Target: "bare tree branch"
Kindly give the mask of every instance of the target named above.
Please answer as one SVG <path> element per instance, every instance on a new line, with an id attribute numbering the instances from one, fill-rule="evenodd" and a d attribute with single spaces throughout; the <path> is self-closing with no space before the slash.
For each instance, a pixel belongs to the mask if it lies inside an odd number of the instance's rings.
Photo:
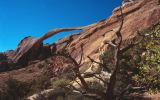
<path id="1" fill-rule="evenodd" d="M 122 36 L 121 32 L 123 25 L 124 18 L 123 17 L 122 9 L 120 6 L 121 19 L 121 23 L 119 28 L 116 33 L 118 41 L 117 45 L 115 49 L 114 62 L 114 68 L 115 68 L 110 78 L 110 79 L 106 92 L 107 100 L 113 100 L 114 98 L 114 90 L 116 82 L 117 77 L 117 73 L 120 69 L 119 63 L 120 59 L 120 50 L 122 42 Z"/>
<path id="2" fill-rule="evenodd" d="M 100 65 L 104 65 L 100 62 L 98 62 L 94 60 L 89 56 L 86 57 L 89 59 L 93 64 L 93 62 L 99 64 Z"/>
<path id="3" fill-rule="evenodd" d="M 81 65 L 83 56 L 84 56 L 83 49 L 84 44 L 83 43 L 79 46 L 81 47 L 81 55 L 79 63 L 79 65 Z"/>
<path id="4" fill-rule="evenodd" d="M 81 88 L 82 86 L 76 79 L 75 81 Z"/>
<path id="5" fill-rule="evenodd" d="M 106 81 L 104 80 L 103 80 L 102 76 L 101 78 L 99 74 L 99 77 L 94 74 L 93 76 L 98 79 L 101 80 L 105 85 Z"/>
<path id="6" fill-rule="evenodd" d="M 144 38 L 145 37 L 153 34 L 142 34 L 138 31 L 137 30 L 137 34 L 142 38 L 137 40 L 139 41 L 132 41 L 129 45 L 124 48 L 120 50 L 121 55 L 122 54 L 127 51 L 131 48 L 132 48 L 141 42 Z"/>
<path id="7" fill-rule="evenodd" d="M 76 88 L 76 87 L 71 84 L 67 84 L 72 88 L 74 88 L 72 89 L 78 91 L 82 93 L 82 91 L 81 90 Z"/>
<path id="8" fill-rule="evenodd" d="M 111 41 L 104 41 L 104 44 L 109 44 L 111 46 L 116 47 L 118 46 Z"/>
<path id="9" fill-rule="evenodd" d="M 100 62 L 98 62 L 93 59 L 89 56 L 87 56 L 89 60 L 93 63 L 95 63 L 99 64 L 99 66 L 105 69 L 109 72 L 110 72 L 110 69 L 106 66 L 107 65 Z"/>
<path id="10" fill-rule="evenodd" d="M 68 55 L 62 54 L 58 54 L 65 57 L 69 59 L 73 62 L 74 66 L 73 70 L 76 75 L 76 78 L 77 76 L 80 81 L 86 92 L 87 93 L 95 94 L 101 97 L 103 99 L 101 100 L 106 100 L 104 99 L 105 97 L 105 93 L 104 92 L 97 89 L 94 89 L 90 88 L 85 80 L 81 75 L 80 71 L 79 70 L 80 66 L 74 58 L 72 58 L 70 54 Z M 77 83 L 81 86 L 78 82 Z"/>
<path id="11" fill-rule="evenodd" d="M 126 47 L 120 50 L 121 55 L 122 54 L 131 48 L 135 46 L 135 44 L 131 44 L 133 43 L 130 44 Z"/>
<path id="12" fill-rule="evenodd" d="M 79 78 L 82 84 L 85 89 L 88 89 L 88 85 L 84 79 L 81 75 L 80 71 L 79 70 L 80 66 L 75 59 L 71 57 L 71 55 L 58 54 L 65 57 L 69 59 L 73 62 L 74 66 L 73 70 L 78 78 Z"/>

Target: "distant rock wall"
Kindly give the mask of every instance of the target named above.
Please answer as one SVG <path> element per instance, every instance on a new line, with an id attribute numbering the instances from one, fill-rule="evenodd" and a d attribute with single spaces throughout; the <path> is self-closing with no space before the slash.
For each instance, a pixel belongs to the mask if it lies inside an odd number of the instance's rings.
<path id="1" fill-rule="evenodd" d="M 78 33 L 80 34 L 71 42 L 71 44 L 67 46 L 67 49 L 71 51 L 72 51 L 72 55 L 78 62 L 80 58 L 81 47 L 82 43 L 84 45 L 83 48 L 84 56 L 83 63 L 87 62 L 89 61 L 87 57 L 88 56 L 90 56 L 96 60 L 98 60 L 101 53 L 101 51 L 106 50 L 102 48 L 107 48 L 107 44 L 105 47 L 103 43 L 103 42 L 107 40 L 109 41 L 114 39 L 115 37 L 116 39 L 115 34 L 112 30 L 116 31 L 118 28 L 120 24 L 120 20 L 119 17 L 121 16 L 119 7 L 115 9 L 114 10 L 112 16 L 109 17 L 109 18 L 87 26 L 86 25 L 85 32 Z M 137 31 L 141 31 L 150 27 L 151 27 L 159 22 L 160 16 L 160 7 L 158 4 L 158 0 L 136 0 L 137 2 L 132 3 L 123 5 L 122 8 L 122 10 L 124 18 L 124 23 L 123 27 L 121 31 L 123 36 L 123 40 L 124 42 L 131 39 L 137 35 Z M 67 37 L 66 37 L 55 43 L 58 44 L 67 39 Z M 58 49 L 62 48 L 60 44 L 58 48 Z"/>
<path id="2" fill-rule="evenodd" d="M 114 8 L 113 14 L 107 19 L 102 20 L 96 23 L 86 26 L 85 25 L 84 31 L 77 34 L 72 35 L 72 39 L 70 45 L 67 45 L 66 48 L 67 49 L 72 53 L 73 58 L 75 58 L 78 62 L 80 59 L 81 53 L 80 53 L 82 50 L 81 46 L 83 45 L 83 52 L 84 56 L 82 61 L 84 66 L 86 62 L 90 62 L 89 61 L 86 56 L 90 56 L 96 60 L 99 60 L 99 55 L 103 53 L 107 48 L 107 45 L 104 45 L 104 41 L 108 41 L 113 40 L 115 37 L 116 39 L 114 31 L 118 29 L 120 22 L 120 11 L 119 7 L 115 9 Z M 141 31 L 154 25 L 159 22 L 160 16 L 160 7 L 158 4 L 158 0 L 125 0 L 123 5 L 122 6 L 122 10 L 124 18 L 124 24 L 122 29 L 123 39 L 124 42 L 131 39 L 137 35 L 137 31 Z M 10 59 L 16 63 L 24 64 L 29 63 L 27 62 L 31 60 L 35 60 L 39 57 L 44 59 L 50 55 L 50 50 L 49 52 L 50 47 L 45 46 L 44 47 L 42 43 L 39 48 L 36 48 L 36 52 L 32 52 L 32 51 L 28 52 L 29 46 L 33 44 L 38 39 L 30 37 L 26 37 L 21 41 L 16 50 L 11 53 L 7 53 L 7 58 Z M 57 50 L 60 51 L 66 46 L 63 42 L 70 38 L 69 37 L 69 36 L 60 40 L 55 43 L 57 45 Z M 31 56 L 27 56 L 29 55 L 24 53 L 27 51 Z M 133 2 L 131 3 L 124 3 L 126 2 Z M 110 30 L 115 30 L 113 31 Z M 22 47 L 27 47 L 25 48 Z M 1 64 L 0 67 L 1 69 Z"/>

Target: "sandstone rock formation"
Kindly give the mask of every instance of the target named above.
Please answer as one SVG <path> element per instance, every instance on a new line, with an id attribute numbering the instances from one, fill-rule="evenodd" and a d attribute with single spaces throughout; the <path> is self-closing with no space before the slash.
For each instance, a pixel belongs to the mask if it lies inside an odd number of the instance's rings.
<path id="1" fill-rule="evenodd" d="M 114 31 L 110 31 L 112 30 L 116 30 L 119 27 L 120 23 L 120 18 L 119 20 L 120 13 L 119 8 L 117 8 L 113 11 L 113 15 L 109 17 L 109 18 L 96 23 L 88 26 L 84 29 L 87 31 L 81 33 L 72 41 L 70 45 L 67 46 L 67 48 L 71 51 L 73 51 L 72 56 L 78 60 L 80 59 L 80 55 L 79 53 L 81 50 L 80 46 L 82 45 L 80 44 L 84 44 L 83 49 L 84 53 L 84 57 L 83 61 L 85 62 L 87 61 L 87 57 L 88 55 L 94 58 L 97 58 L 97 60 L 100 53 L 105 47 L 103 44 L 103 42 L 107 40 L 109 41 L 115 38 Z M 126 40 L 127 41 L 131 39 L 135 36 L 137 35 L 137 31 L 141 31 L 153 26 L 159 22 L 160 16 L 160 7 L 158 4 L 158 0 L 139 0 L 139 1 L 134 3 L 123 5 L 122 10 L 123 10 L 124 20 L 124 24 L 122 30 L 124 45 Z M 57 42 L 57 44 L 61 41 L 65 41 L 66 38 L 63 39 Z"/>
<path id="2" fill-rule="evenodd" d="M 70 36 L 68 36 L 54 43 L 56 46 L 56 52 L 58 52 L 65 48 L 66 50 L 67 48 L 69 52 L 71 52 L 72 57 L 76 59 L 78 61 L 80 61 L 82 48 L 81 47 L 83 44 L 83 55 L 81 71 L 83 72 L 86 71 L 86 72 L 90 70 L 90 67 L 89 69 L 91 63 L 87 56 L 89 56 L 95 59 L 93 60 L 99 61 L 99 56 L 106 50 L 108 45 L 103 44 L 106 41 L 110 41 L 116 38 L 115 31 L 119 28 L 120 22 L 120 11 L 119 7 L 114 9 L 113 13 L 109 18 L 105 19 L 93 24 L 84 27 L 67 29 L 53 30 L 39 38 L 26 37 L 21 41 L 16 50 L 12 51 L 8 51 L 0 54 L 0 72 L 5 71 L 6 71 L 8 67 L 12 63 L 20 64 L 22 67 L 26 67 L 26 68 L 22 68 L 20 69 L 7 72 L 0 73 L 0 88 L 2 88 L 6 79 L 11 76 L 10 75 L 19 80 L 26 81 L 32 80 L 36 77 L 38 77 L 43 74 L 42 72 L 48 68 L 54 72 L 52 73 L 58 73 L 57 75 L 61 74 L 67 68 L 62 68 L 65 66 L 66 62 L 69 63 L 69 61 L 68 61 L 62 57 L 52 57 L 50 45 L 45 45 L 43 44 L 43 40 L 44 40 L 55 34 L 57 34 L 57 32 L 73 30 L 78 29 L 82 29 L 85 31 L 83 32 L 77 33 Z M 124 22 L 122 30 L 123 40 L 123 44 L 122 48 L 126 45 L 127 41 L 131 40 L 132 39 L 136 36 L 138 31 L 142 31 L 155 25 L 159 22 L 160 16 L 160 5 L 158 5 L 158 0 L 137 0 L 137 2 L 132 2 L 123 4 L 122 7 L 123 14 L 124 18 Z M 36 65 L 44 61 L 45 64 L 45 60 L 41 61 L 39 59 L 47 59 L 45 58 L 50 57 L 52 58 L 47 58 L 52 60 L 53 62 L 49 64 L 47 64 L 47 67 L 41 68 L 37 66 Z M 69 43 L 68 45 L 66 41 L 70 42 L 70 45 Z M 26 63 L 30 65 L 26 66 Z M 37 58 L 38 60 L 36 63 Z M 33 59 L 33 62 L 29 62 L 32 61 Z"/>
<path id="3" fill-rule="evenodd" d="M 43 46 L 43 41 L 48 38 L 60 32 L 68 31 L 77 30 L 81 30 L 85 27 L 75 27 L 73 28 L 61 28 L 52 30 L 43 35 L 42 37 L 38 38 L 26 37 L 22 40 L 21 41 L 18 46 L 16 50 L 11 52 L 13 53 L 9 55 L 4 55 L 8 58 L 6 59 L 12 61 L 11 63 L 13 63 L 17 65 L 26 65 L 29 61 L 38 59 L 38 57 L 42 55 L 43 56 L 51 55 L 50 56 L 52 55 L 50 54 L 44 55 L 49 51 L 50 53 L 49 47 L 50 49 L 49 45 L 48 48 L 45 46 Z M 46 56 L 45 58 L 47 58 Z"/>
<path id="4" fill-rule="evenodd" d="M 113 15 L 108 18 L 94 24 L 93 24 L 83 27 L 72 28 L 56 29 L 48 32 L 40 38 L 36 38 L 28 37 L 24 38 L 18 46 L 16 50 L 11 53 L 6 54 L 7 58 L 13 62 L 13 63 L 17 63 L 24 64 L 28 63 L 28 60 L 35 59 L 42 54 L 41 51 L 43 51 L 43 40 L 44 40 L 58 33 L 58 32 L 82 29 L 86 31 L 76 34 L 69 36 L 55 43 L 57 46 L 57 50 L 60 51 L 65 45 L 65 41 L 70 41 L 70 44 L 64 47 L 70 51 L 74 51 L 72 53 L 73 58 L 74 58 L 79 61 L 80 57 L 81 46 L 83 43 L 83 48 L 84 56 L 83 63 L 87 62 L 88 61 L 87 56 L 91 56 L 97 59 L 98 59 L 99 54 L 105 50 L 106 46 L 104 46 L 104 41 L 109 41 L 115 38 L 114 31 L 119 28 L 120 20 L 120 12 L 119 8 L 117 8 L 113 11 Z M 127 3 L 122 6 L 123 13 L 124 17 L 124 24 L 122 29 L 123 37 L 124 42 L 128 40 L 133 38 L 137 33 L 137 31 L 141 31 L 150 27 L 154 25 L 159 21 L 160 15 L 160 8 L 158 4 L 158 0 L 137 0 L 137 2 Z"/>

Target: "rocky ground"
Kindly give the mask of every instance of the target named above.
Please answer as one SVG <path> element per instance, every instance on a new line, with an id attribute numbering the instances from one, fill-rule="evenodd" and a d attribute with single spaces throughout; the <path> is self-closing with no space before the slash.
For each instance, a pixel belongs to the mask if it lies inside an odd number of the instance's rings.
<path id="1" fill-rule="evenodd" d="M 18 80 L 26 82 L 30 82 L 35 79 L 42 76 L 51 71 L 52 75 L 52 77 L 55 77 L 60 75 L 68 71 L 70 62 L 69 60 L 61 56 L 57 56 L 56 57 L 55 52 L 60 52 L 64 47 L 70 52 L 71 52 L 72 57 L 78 61 L 79 61 L 81 57 L 82 47 L 83 44 L 83 56 L 81 70 L 83 72 L 88 69 L 91 62 L 90 61 L 87 57 L 88 56 L 89 56 L 95 60 L 99 61 L 99 55 L 107 49 L 107 46 L 103 44 L 105 41 L 109 41 L 113 40 L 116 36 L 115 37 L 115 32 L 118 28 L 120 24 L 120 8 L 118 7 L 114 9 L 113 13 L 109 18 L 105 19 L 93 24 L 86 26 L 83 28 L 84 32 L 77 33 L 71 36 L 66 37 L 60 40 L 55 43 L 57 46 L 56 51 L 55 48 L 51 50 L 50 45 L 46 45 L 42 44 L 41 45 L 38 51 L 32 60 L 29 56 L 28 58 L 29 53 L 23 53 L 25 54 L 22 60 L 24 62 L 17 65 L 13 64 L 12 58 L 15 53 L 19 51 L 28 40 L 33 42 L 37 39 L 35 39 L 31 37 L 24 38 L 20 43 L 16 50 L 12 51 L 8 51 L 0 54 L 0 90 L 2 91 L 5 85 L 5 81 L 9 79 L 11 77 Z M 123 40 L 123 44 L 122 48 L 127 44 L 129 40 L 130 40 L 136 36 L 138 31 L 142 31 L 158 23 L 160 18 L 160 7 L 158 4 L 158 0 L 138 0 L 135 2 L 128 2 L 123 4 L 122 7 L 123 14 L 124 18 L 124 24 L 122 30 Z M 160 98 L 159 94 L 152 96 L 153 97 L 157 100 Z M 65 45 L 68 43 L 64 41 L 69 41 L 70 43 L 69 45 Z M 11 67 L 14 66 L 19 66 L 15 68 Z"/>

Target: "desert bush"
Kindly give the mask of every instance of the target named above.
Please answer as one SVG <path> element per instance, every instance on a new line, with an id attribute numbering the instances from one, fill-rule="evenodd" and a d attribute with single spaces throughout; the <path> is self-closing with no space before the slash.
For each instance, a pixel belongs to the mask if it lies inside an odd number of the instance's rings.
<path id="1" fill-rule="evenodd" d="M 122 93 L 126 87 L 130 85 L 132 87 L 144 87 L 146 91 L 151 92 L 149 93 L 154 93 L 160 90 L 160 47 L 160 25 L 158 25 L 154 28 L 156 29 L 148 29 L 142 32 L 141 31 L 141 35 L 145 35 L 142 40 L 142 36 L 136 36 L 133 40 L 127 41 L 130 42 L 132 41 L 134 43 L 140 40 L 141 40 L 141 42 L 129 49 L 121 55 L 120 62 L 120 70 L 117 75 L 117 81 L 115 91 L 116 93 L 114 94 L 118 95 Z M 100 57 L 102 62 L 106 63 L 106 66 L 110 68 L 112 73 L 113 69 L 114 53 L 114 51 L 112 47 L 109 47 L 107 51 L 102 55 Z"/>
<path id="2" fill-rule="evenodd" d="M 160 27 L 159 25 L 152 31 L 148 33 L 150 34 L 151 32 L 151 35 L 150 35 L 144 39 L 144 41 L 140 44 L 139 45 L 140 49 L 141 48 L 143 47 L 144 51 L 141 54 L 141 59 L 142 59 L 140 63 L 138 63 L 138 71 L 139 69 L 138 73 L 133 76 L 133 80 L 135 81 L 136 85 L 140 86 L 144 86 L 150 93 L 154 93 L 160 90 L 160 73 L 159 75 L 160 71 Z"/>
<path id="3" fill-rule="evenodd" d="M 151 93 L 155 93 L 159 91 L 160 89 L 160 49 L 160 27 L 159 25 L 154 28 L 156 29 L 148 29 L 141 33 L 142 35 L 146 35 L 145 36 L 141 42 L 132 48 L 131 48 L 123 54 L 120 63 L 121 69 L 118 76 L 119 77 L 118 87 L 117 85 L 118 90 L 123 91 L 123 89 L 129 85 L 133 86 L 134 87 L 140 87 L 144 88 L 147 92 Z M 136 39 L 140 39 L 140 36 L 137 36 Z M 140 90 L 139 92 L 141 92 Z"/>
<path id="4" fill-rule="evenodd" d="M 102 54 L 101 54 L 99 58 L 100 58 L 100 62 L 104 64 L 108 67 L 110 71 L 113 71 L 114 67 L 113 69 L 114 57 L 114 47 L 110 46 L 109 46 L 106 51 Z M 104 68 L 103 70 L 105 70 Z"/>
<path id="5" fill-rule="evenodd" d="M 65 77 L 62 78 L 58 79 L 52 81 L 52 86 L 53 88 L 62 87 L 62 88 L 67 86 L 67 85 L 72 81 Z"/>
<path id="6" fill-rule="evenodd" d="M 6 85 L 4 89 L 3 96 L 0 98 L 3 100 L 20 100 L 24 98 L 28 93 L 30 89 L 30 85 L 28 83 L 19 81 L 15 79 L 11 78 L 10 78 L 6 81 Z"/>
<path id="7" fill-rule="evenodd" d="M 39 92 L 50 87 L 51 85 L 50 79 L 51 77 L 46 74 L 47 75 L 42 75 L 39 77 L 35 79 L 31 82 L 31 87 L 30 94 L 32 94 L 38 92 Z"/>

